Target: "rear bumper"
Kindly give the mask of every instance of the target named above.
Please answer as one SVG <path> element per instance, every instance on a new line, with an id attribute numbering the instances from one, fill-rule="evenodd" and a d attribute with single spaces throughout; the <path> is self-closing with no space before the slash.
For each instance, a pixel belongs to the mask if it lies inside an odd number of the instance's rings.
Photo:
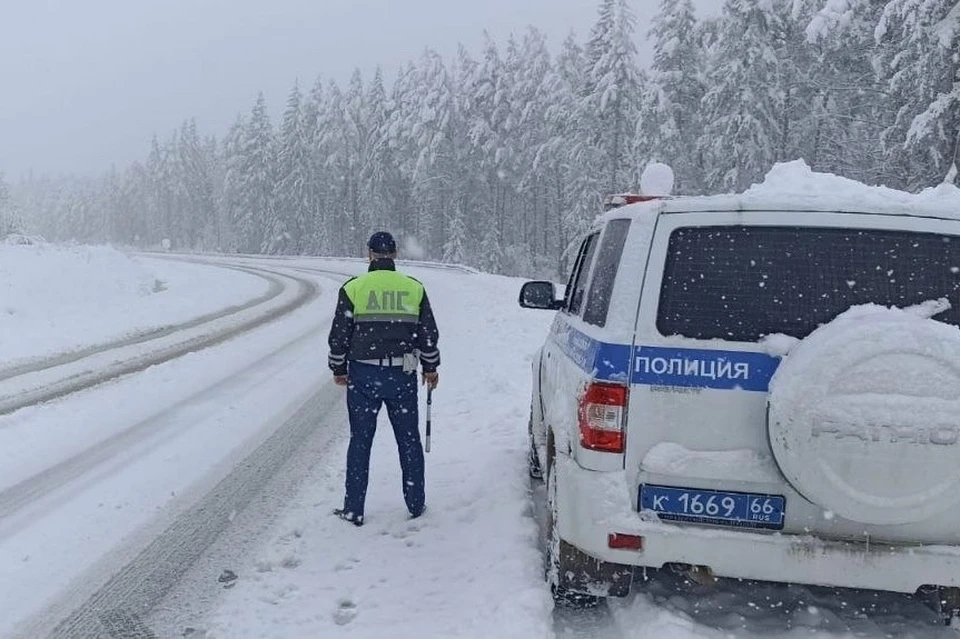
<path id="1" fill-rule="evenodd" d="M 558 456 L 557 463 L 558 532 L 562 539 L 597 559 L 620 564 L 658 568 L 672 562 L 709 567 L 716 576 L 783 582 L 913 593 L 922 585 L 960 586 L 960 546 L 899 546 L 861 542 L 824 540 L 810 536 L 679 525 L 644 520 L 632 507 L 624 472 L 596 472 L 583 469 L 567 456 Z M 607 543 L 610 532 L 644 536 L 643 550 L 638 551 L 609 549 Z"/>

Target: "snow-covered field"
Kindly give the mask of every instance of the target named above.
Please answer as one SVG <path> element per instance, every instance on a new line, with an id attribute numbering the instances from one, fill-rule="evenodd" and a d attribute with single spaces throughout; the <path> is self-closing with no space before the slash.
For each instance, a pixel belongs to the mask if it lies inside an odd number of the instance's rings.
<path id="1" fill-rule="evenodd" d="M 665 583 L 596 611 L 555 611 L 545 586 L 536 510 L 526 471 L 526 431 L 531 357 L 549 326 L 552 314 L 520 310 L 516 302 L 519 280 L 416 266 L 408 270 L 426 284 L 441 329 L 441 383 L 434 395 L 432 451 L 427 455 L 427 514 L 417 521 L 406 520 L 392 433 L 384 420 L 374 447 L 366 525 L 359 529 L 330 516 L 341 501 L 347 431 L 344 410 L 331 410 L 323 424 L 333 444 L 250 552 L 228 567 L 239 576 L 229 589 L 209 575 L 212 602 L 202 619 L 177 620 L 180 610 L 164 610 L 165 635 L 221 637 L 430 637 L 810 637 L 937 636 L 950 631 L 933 626 L 933 616 L 915 602 L 871 593 L 835 593 L 803 588 L 727 583 L 711 591 L 676 592 Z M 0 432 L 19 457 L 48 456 L 67 431 L 78 444 L 96 442 L 103 430 L 151 420 L 160 433 L 74 490 L 55 494 L 31 512 L 0 524 L 0 636 L 7 636 L 15 623 L 72 587 L 72 579 L 100 563 L 110 565 L 111 549 L 132 534 L 156 529 L 153 519 L 168 517 L 181 495 L 209 484 L 208 471 L 229 463 L 263 435 L 261 425 L 274 422 L 310 391 L 328 384 L 324 321 L 332 311 L 337 283 L 329 280 L 315 304 L 253 335 L 151 369 L 97 389 L 0 418 Z M 108 339 L 246 300 L 264 290 L 258 278 L 212 267 L 125 256 L 108 249 L 0 246 L 6 286 L 17 293 L 15 312 L 3 315 L 2 336 L 19 331 L 17 357 L 26 358 Z M 331 268 L 330 260 L 285 260 L 290 267 Z M 363 264 L 345 262 L 337 267 L 355 273 Z M 0 486 L 5 476 L 16 464 L 0 466 Z M 60 299 L 79 285 L 86 293 Z M 45 333 L 32 325 L 47 317 Z M 82 327 L 98 330 L 94 340 Z"/>

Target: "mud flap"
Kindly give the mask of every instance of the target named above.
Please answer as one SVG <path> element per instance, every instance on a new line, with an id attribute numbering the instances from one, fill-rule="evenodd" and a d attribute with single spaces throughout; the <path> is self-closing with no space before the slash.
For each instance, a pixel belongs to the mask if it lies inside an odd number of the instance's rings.
<path id="1" fill-rule="evenodd" d="M 559 542 L 558 575 L 558 586 L 568 591 L 603 597 L 607 596 L 626 597 L 630 592 L 633 580 L 633 566 L 601 561 L 587 554 L 560 538 Z"/>
<path id="2" fill-rule="evenodd" d="M 543 480 L 544 477 L 542 468 L 534 439 L 531 434 L 530 441 L 530 448 L 528 452 L 528 471 L 530 478 L 537 480 Z"/>
<path id="3" fill-rule="evenodd" d="M 926 605 L 940 616 L 941 623 L 951 627 L 960 614 L 960 588 L 954 587 L 922 587 L 917 592 L 915 596 L 925 603 Z"/>

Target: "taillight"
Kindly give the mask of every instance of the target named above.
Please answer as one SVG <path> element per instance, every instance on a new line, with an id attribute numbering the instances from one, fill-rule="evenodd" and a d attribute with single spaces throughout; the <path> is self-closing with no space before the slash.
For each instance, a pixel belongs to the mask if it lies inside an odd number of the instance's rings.
<path id="1" fill-rule="evenodd" d="M 643 550 L 644 542 L 644 537 L 642 536 L 619 533 L 610 533 L 608 536 L 608 547 L 612 549 L 639 550 Z"/>
<path id="2" fill-rule="evenodd" d="M 581 446 L 588 449 L 606 452 L 622 453 L 624 449 L 624 422 L 626 415 L 628 389 L 625 385 L 598 382 L 590 383 L 579 403 L 579 422 Z"/>

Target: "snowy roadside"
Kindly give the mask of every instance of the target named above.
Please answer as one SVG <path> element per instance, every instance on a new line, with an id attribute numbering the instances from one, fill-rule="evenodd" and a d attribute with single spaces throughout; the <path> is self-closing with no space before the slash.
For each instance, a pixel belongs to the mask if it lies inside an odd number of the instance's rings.
<path id="1" fill-rule="evenodd" d="M 408 521 L 400 493 L 399 467 L 393 435 L 383 413 L 374 448 L 365 527 L 356 529 L 329 514 L 341 502 L 346 436 L 346 423 L 334 456 L 290 504 L 288 513 L 276 526 L 268 543 L 236 570 L 241 576 L 235 588 L 224 591 L 220 606 L 206 625 L 210 637 L 388 636 L 393 637 L 540 637 L 551 635 L 551 599 L 543 584 L 537 525 L 532 517 L 525 460 L 530 360 L 552 317 L 519 309 L 515 303 L 520 280 L 483 275 L 473 276 L 412 267 L 408 272 L 425 282 L 441 329 L 441 386 L 434 395 L 432 452 L 427 455 L 427 512 L 421 520 Z"/>
<path id="2" fill-rule="evenodd" d="M 316 636 L 385 637 L 584 637 L 600 639 L 658 636 L 672 639 L 738 637 L 945 637 L 950 631 L 933 625 L 930 612 L 917 603 L 874 593 L 844 593 L 773 584 L 726 583 L 714 591 L 693 593 L 656 586 L 596 611 L 554 610 L 542 576 L 542 561 L 526 471 L 526 427 L 531 356 L 545 336 L 553 314 L 520 310 L 515 303 L 520 280 L 413 267 L 406 270 L 426 283 L 442 331 L 441 387 L 434 396 L 433 451 L 427 455 L 428 513 L 420 520 L 408 522 L 400 493 L 399 467 L 393 436 L 384 414 L 374 448 L 366 525 L 358 530 L 329 515 L 341 501 L 347 435 L 343 410 L 321 414 L 320 430 L 331 430 L 331 447 L 316 455 L 314 469 L 260 545 L 240 562 L 222 565 L 240 574 L 235 586 L 224 590 L 214 576 L 201 585 L 215 594 L 217 607 L 202 621 L 189 619 L 198 636 L 293 638 Z M 0 422 L 6 453 L 22 447 L 23 459 L 44 455 L 49 459 L 74 436 L 78 447 L 97 436 L 143 422 L 152 434 L 97 477 L 72 484 L 37 506 L 42 510 L 0 525 L 0 568 L 8 577 L 0 629 L 37 607 L 137 527 L 141 536 L 159 530 L 151 521 L 197 490 L 196 481 L 216 467 L 226 468 L 266 435 L 262 425 L 302 394 L 327 384 L 324 319 L 332 310 L 336 285 L 328 285 L 315 304 L 256 336 L 159 366 L 81 397 L 23 411 Z M 359 271 L 358 263 L 295 258 L 289 267 Z M 189 620 L 177 617 L 159 636 L 182 636 Z M 190 297 L 206 293 L 187 282 L 183 291 L 185 311 Z M 113 328 L 125 328 L 122 314 L 103 318 Z M 210 268 L 210 279 L 232 276 L 230 271 Z M 100 273 L 131 278 L 127 270 Z"/>
<path id="3" fill-rule="evenodd" d="M 24 622 L 23 637 L 46 636 L 42 631 L 32 632 L 34 613 L 52 605 L 52 614 L 37 615 L 37 623 L 56 623 L 60 613 L 71 611 L 196 501 L 279 428 L 285 416 L 324 381 L 318 362 L 339 278 L 318 277 L 320 296 L 291 315 L 243 336 L 50 403 L 25 408 L 0 419 L 0 558 L 0 637 Z M 185 285 L 181 298 L 186 311 L 207 294 L 207 289 Z M 232 271 L 217 268 L 196 266 L 196 270 L 208 269 L 211 281 Z M 113 327 L 123 328 L 123 317 L 110 316 Z"/>
<path id="4" fill-rule="evenodd" d="M 366 525 L 359 530 L 332 517 L 330 511 L 341 503 L 347 430 L 343 411 L 336 418 L 340 432 L 331 457 L 323 457 L 259 548 L 238 564 L 218 566 L 235 570 L 240 578 L 228 590 L 213 582 L 208 569 L 206 592 L 215 591 L 216 608 L 205 620 L 164 628 L 179 633 L 191 627 L 207 638 L 392 637 L 569 637 L 602 639 L 652 637 L 687 639 L 743 637 L 947 637 L 954 631 L 938 627 L 923 604 L 897 595 L 727 581 L 714 590 L 695 591 L 657 582 L 595 611 L 554 609 L 542 575 L 542 558 L 526 470 L 526 427 L 531 356 L 544 338 L 553 314 L 520 310 L 515 303 L 520 280 L 484 275 L 463 275 L 416 268 L 408 270 L 426 283 L 440 323 L 443 359 L 440 388 L 434 396 L 433 451 L 427 455 L 428 512 L 421 520 L 407 521 L 399 487 L 399 465 L 392 433 L 384 414 L 374 447 Z"/>
<path id="5" fill-rule="evenodd" d="M 21 362 L 101 343 L 189 320 L 220 309 L 240 304 L 264 293 L 269 287 L 265 280 L 237 271 L 162 259 L 130 256 L 109 247 L 68 246 L 48 244 L 20 245 L 0 244 L 0 366 L 9 368 Z"/>

